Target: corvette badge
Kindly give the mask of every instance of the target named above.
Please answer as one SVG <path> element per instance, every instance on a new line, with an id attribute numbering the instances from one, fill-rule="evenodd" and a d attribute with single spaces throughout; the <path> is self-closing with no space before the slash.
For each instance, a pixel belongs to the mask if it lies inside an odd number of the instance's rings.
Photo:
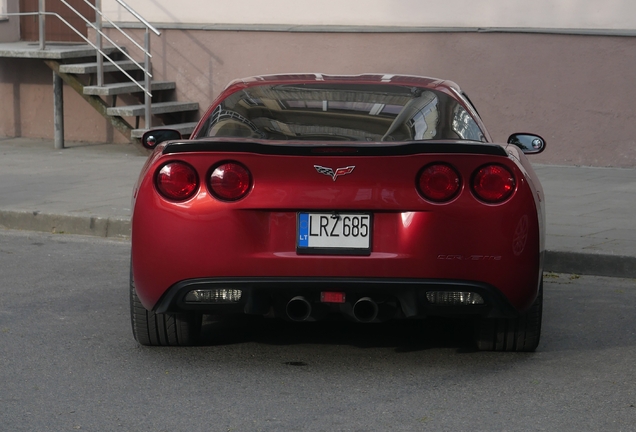
<path id="1" fill-rule="evenodd" d="M 320 166 L 315 164 L 314 167 L 318 173 L 330 176 L 334 182 L 337 178 L 337 177 L 349 174 L 354 170 L 355 166 L 350 166 L 338 168 L 335 171 L 331 168 Z"/>

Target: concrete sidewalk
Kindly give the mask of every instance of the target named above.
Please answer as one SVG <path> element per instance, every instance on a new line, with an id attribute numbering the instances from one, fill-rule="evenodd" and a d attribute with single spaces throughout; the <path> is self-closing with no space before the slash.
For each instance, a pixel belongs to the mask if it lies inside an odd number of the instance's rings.
<path id="1" fill-rule="evenodd" d="M 0 139 L 0 226 L 10 229 L 15 229 L 115 237 L 129 237 L 132 188 L 147 157 L 133 145 L 68 143 L 65 150 L 55 150 L 52 141 L 21 138 Z M 546 192 L 547 220 L 546 271 L 636 278 L 636 169 L 620 169 L 541 165 L 534 166 Z"/>

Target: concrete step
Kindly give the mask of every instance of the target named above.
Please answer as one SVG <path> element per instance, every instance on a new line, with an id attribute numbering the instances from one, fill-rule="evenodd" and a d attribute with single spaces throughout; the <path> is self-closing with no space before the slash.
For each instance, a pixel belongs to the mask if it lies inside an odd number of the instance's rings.
<path id="1" fill-rule="evenodd" d="M 179 131 L 183 135 L 189 135 L 192 133 L 198 122 L 188 122 L 190 123 L 172 124 L 161 126 L 157 126 L 157 127 L 173 129 Z M 141 138 L 142 136 L 148 129 L 134 129 L 131 133 L 131 138 Z"/>
<path id="2" fill-rule="evenodd" d="M 88 86 L 84 87 L 84 94 L 87 95 L 110 96 L 115 95 L 142 92 L 142 89 L 133 82 L 127 81 L 129 82 L 106 84 L 100 87 L 98 86 Z M 163 81 L 156 82 L 151 82 L 151 92 L 166 90 L 173 90 L 176 86 L 175 82 Z M 144 82 L 140 82 L 140 86 L 144 86 Z"/>
<path id="3" fill-rule="evenodd" d="M 199 109 L 199 103 L 177 102 L 161 102 L 151 104 L 151 111 L 154 115 L 159 114 L 190 111 L 194 111 Z M 107 109 L 107 115 L 113 116 L 130 117 L 143 116 L 145 113 L 145 105 L 132 105 L 130 106 L 112 107 Z"/>
<path id="4" fill-rule="evenodd" d="M 97 62 L 91 62 L 89 63 L 79 63 L 65 64 L 60 66 L 60 72 L 76 74 L 91 74 L 97 72 Z M 139 70 L 138 66 L 133 61 L 128 60 L 114 62 L 124 70 Z M 103 68 L 104 72 L 115 72 L 120 70 L 117 67 L 108 61 L 104 61 Z M 143 61 L 139 61 L 138 64 L 143 65 Z"/>
<path id="5" fill-rule="evenodd" d="M 72 59 L 87 57 L 95 57 L 97 52 L 94 48 L 89 45 L 73 43 L 57 42 L 47 42 L 46 47 L 43 51 L 39 49 L 39 42 L 23 41 L 17 42 L 0 42 L 0 58 L 8 57 L 9 58 L 31 58 L 55 60 Z M 113 47 L 104 47 L 103 51 L 110 56 L 118 53 L 117 49 Z"/>

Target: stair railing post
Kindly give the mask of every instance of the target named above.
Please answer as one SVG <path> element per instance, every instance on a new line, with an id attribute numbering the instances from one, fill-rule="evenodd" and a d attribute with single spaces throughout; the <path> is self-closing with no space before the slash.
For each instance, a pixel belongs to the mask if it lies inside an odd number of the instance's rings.
<path id="1" fill-rule="evenodd" d="M 150 31 L 148 27 L 146 27 L 144 40 L 145 44 L 145 49 L 144 72 L 145 80 L 144 84 L 145 90 L 145 129 L 152 129 L 151 108 L 151 95 L 150 97 L 151 81 L 150 74 L 152 73 L 151 71 L 150 48 L 151 50 L 150 41 Z"/>
<path id="2" fill-rule="evenodd" d="M 46 30 L 45 23 L 45 0 L 39 0 L 39 50 L 45 50 L 46 46 L 45 39 L 45 34 Z"/>
<path id="3" fill-rule="evenodd" d="M 102 41 L 102 17 L 101 13 L 102 9 L 101 0 L 95 0 L 95 7 L 97 11 L 96 16 L 96 44 L 98 49 L 97 56 L 97 84 L 99 87 L 103 86 L 104 75 L 103 66 L 103 55 L 99 52 L 103 50 Z"/>

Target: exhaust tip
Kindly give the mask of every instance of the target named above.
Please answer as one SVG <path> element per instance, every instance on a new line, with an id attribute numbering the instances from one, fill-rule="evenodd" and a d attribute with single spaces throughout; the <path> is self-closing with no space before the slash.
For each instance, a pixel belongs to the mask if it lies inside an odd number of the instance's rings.
<path id="1" fill-rule="evenodd" d="M 293 321 L 305 321 L 310 317 L 312 308 L 310 304 L 304 297 L 300 296 L 296 296 L 290 300 L 287 304 L 286 309 L 286 313 L 289 319 Z"/>
<path id="2" fill-rule="evenodd" d="M 378 306 L 371 298 L 367 297 L 363 297 L 356 302 L 353 307 L 353 317 L 360 322 L 366 323 L 374 321 L 378 315 Z"/>

